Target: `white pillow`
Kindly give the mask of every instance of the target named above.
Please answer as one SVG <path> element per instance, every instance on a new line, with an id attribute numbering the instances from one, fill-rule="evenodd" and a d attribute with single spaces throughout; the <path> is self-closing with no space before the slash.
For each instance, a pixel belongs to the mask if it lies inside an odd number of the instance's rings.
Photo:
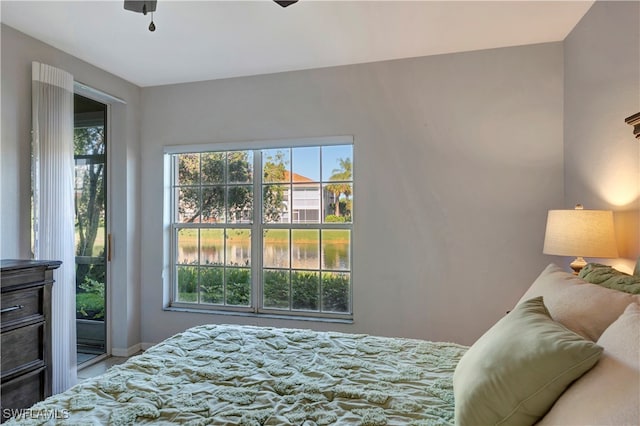
<path id="1" fill-rule="evenodd" d="M 605 348 L 603 354 L 596 366 L 571 385 L 558 400 L 538 425 L 599 425 L 640 425 L 640 305 L 633 303 L 628 306 L 624 312 L 602 335 L 597 344 Z"/>
<path id="2" fill-rule="evenodd" d="M 553 319 L 573 331 L 592 341 L 597 341 L 607 327 L 616 320 L 630 303 L 640 303 L 640 295 L 634 295 L 588 283 L 554 264 L 549 264 L 522 297 L 518 303 L 539 296 L 543 296 L 545 304 Z"/>

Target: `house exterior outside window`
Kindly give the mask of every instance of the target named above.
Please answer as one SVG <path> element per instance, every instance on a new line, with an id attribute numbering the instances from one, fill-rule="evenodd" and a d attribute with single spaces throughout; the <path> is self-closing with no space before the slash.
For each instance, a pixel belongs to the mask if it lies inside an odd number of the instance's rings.
<path id="1" fill-rule="evenodd" d="M 167 157 L 169 234 L 171 307 L 222 312 L 227 311 L 309 317 L 350 318 L 352 313 L 352 291 L 353 151 L 352 138 L 339 137 L 263 143 L 266 147 L 237 147 L 222 149 L 217 145 L 180 147 L 168 147 Z"/>
<path id="2" fill-rule="evenodd" d="M 332 214 L 335 205 L 336 195 L 325 188 L 322 189 L 309 178 L 296 173 L 285 172 L 285 179 L 291 179 L 293 184 L 291 189 L 286 189 L 283 195 L 283 212 L 278 223 L 286 223 L 290 221 L 294 223 L 319 223 L 322 213 L 325 217 Z"/>

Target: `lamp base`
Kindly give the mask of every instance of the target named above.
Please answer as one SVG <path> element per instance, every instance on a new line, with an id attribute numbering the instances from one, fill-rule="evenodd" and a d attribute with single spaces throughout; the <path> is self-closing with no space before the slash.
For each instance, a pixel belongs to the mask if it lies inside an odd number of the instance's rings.
<path id="1" fill-rule="evenodd" d="M 571 269 L 575 272 L 573 272 L 574 275 L 578 275 L 580 271 L 587 263 L 583 257 L 576 257 L 570 264 Z"/>

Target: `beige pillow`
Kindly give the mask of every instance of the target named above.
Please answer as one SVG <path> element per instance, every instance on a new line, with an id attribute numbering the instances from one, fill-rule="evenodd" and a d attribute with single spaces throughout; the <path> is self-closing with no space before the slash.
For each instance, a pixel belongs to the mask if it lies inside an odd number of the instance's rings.
<path id="1" fill-rule="evenodd" d="M 555 404 L 549 413 L 541 420 L 540 425 L 640 425 L 640 306 L 634 303 L 629 306 L 620 317 L 606 330 L 598 341 L 599 345 L 604 347 L 604 352 L 597 365 L 568 388 Z"/>
<path id="2" fill-rule="evenodd" d="M 571 330 L 595 342 L 602 334 L 606 328 L 616 320 L 630 303 L 640 303 L 640 296 L 622 292 L 587 283 L 573 274 L 565 271 L 555 264 L 549 264 L 522 297 L 518 303 L 539 296 L 543 296 L 545 305 L 549 311 L 552 318 Z"/>

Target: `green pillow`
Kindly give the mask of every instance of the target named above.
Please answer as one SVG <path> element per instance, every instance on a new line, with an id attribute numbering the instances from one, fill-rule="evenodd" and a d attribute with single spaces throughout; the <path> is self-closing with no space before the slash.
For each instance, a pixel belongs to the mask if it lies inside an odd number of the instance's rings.
<path id="1" fill-rule="evenodd" d="M 474 344 L 462 358 L 456 368 L 453 379 L 455 402 L 455 425 L 532 425 L 544 415 L 568 386 L 596 364 L 603 349 L 594 343 L 585 339 L 551 319 L 541 296 L 522 302 L 490 329 Z"/>
<path id="2" fill-rule="evenodd" d="M 626 274 L 609 266 L 595 263 L 590 263 L 580 270 L 579 277 L 585 281 L 605 287 L 633 294 L 640 294 L 640 276 Z"/>

